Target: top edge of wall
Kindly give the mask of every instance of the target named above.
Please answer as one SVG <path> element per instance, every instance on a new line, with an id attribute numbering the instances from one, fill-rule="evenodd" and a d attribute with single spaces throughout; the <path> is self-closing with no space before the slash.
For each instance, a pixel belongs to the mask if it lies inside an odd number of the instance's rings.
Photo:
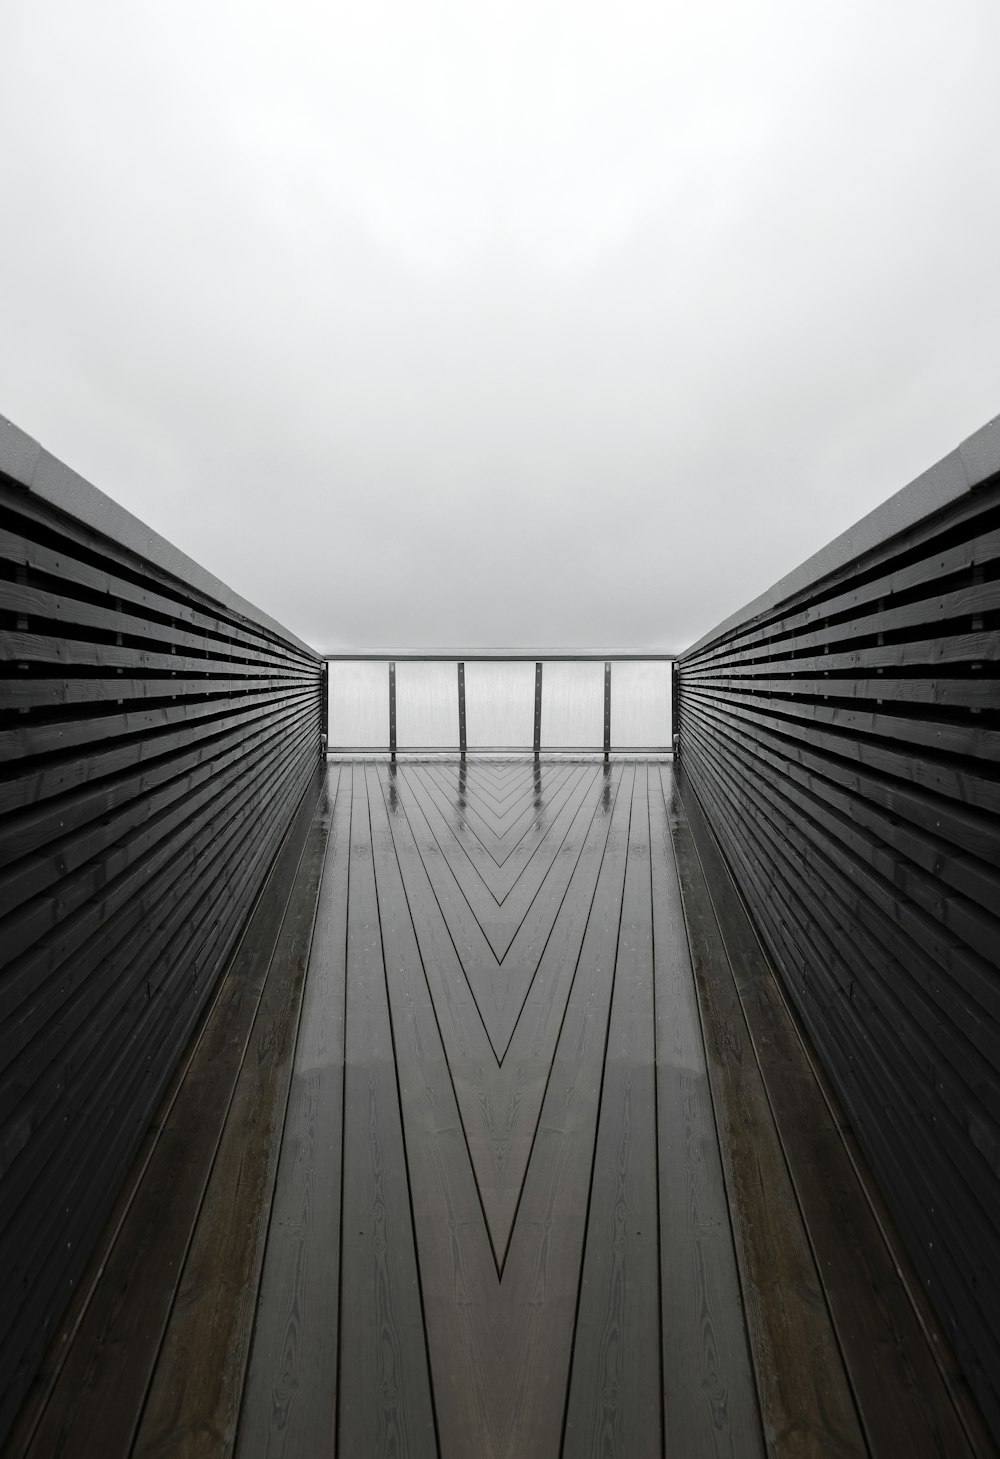
<path id="1" fill-rule="evenodd" d="M 670 662 L 678 656 L 667 650 L 611 650 L 560 648 L 461 648 L 442 647 L 368 650 L 340 649 L 326 652 L 321 656 L 330 661 L 415 662 L 523 662 L 527 663 L 588 662 L 599 664 L 603 662 Z"/>
<path id="2" fill-rule="evenodd" d="M 7 418 L 0 414 L 0 471 L 33 495 L 209 597 L 229 609 L 295 645 L 313 657 L 320 657 L 310 645 L 237 593 L 128 511 L 54 456 Z"/>
<path id="3" fill-rule="evenodd" d="M 1000 416 L 995 417 L 965 440 L 959 446 L 745 606 L 734 612 L 681 653 L 682 658 L 723 636 L 726 632 L 759 616 L 956 501 L 1000 472 Z"/>

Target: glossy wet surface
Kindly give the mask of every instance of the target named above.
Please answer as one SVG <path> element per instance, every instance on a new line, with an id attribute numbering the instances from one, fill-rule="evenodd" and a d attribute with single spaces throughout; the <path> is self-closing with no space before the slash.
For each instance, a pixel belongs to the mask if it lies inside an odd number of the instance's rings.
<path id="1" fill-rule="evenodd" d="M 16 1428 L 9 1453 L 93 1455 L 427 1455 L 554 1459 L 558 1455 L 955 1455 L 990 1452 L 854 1147 L 761 953 L 695 802 L 681 797 L 670 761 L 437 758 L 391 765 L 384 759 L 331 762 L 284 849 L 238 955 L 150 1136 L 83 1289 Z"/>

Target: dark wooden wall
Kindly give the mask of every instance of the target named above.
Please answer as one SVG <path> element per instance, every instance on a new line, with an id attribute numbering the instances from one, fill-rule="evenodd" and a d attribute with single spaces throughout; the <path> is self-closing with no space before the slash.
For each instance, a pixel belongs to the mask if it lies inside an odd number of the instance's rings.
<path id="1" fill-rule="evenodd" d="M 163 1090 L 247 916 L 295 808 L 312 782 L 319 758 L 324 669 L 319 656 L 257 620 L 94 530 L 34 492 L 0 474 L 0 1056 L 0 1437 L 6 1430 L 70 1294 Z"/>
<path id="2" fill-rule="evenodd" d="M 767 946 L 834 1082 L 989 1422 L 1000 1437 L 1000 688 L 1000 477 L 955 493 L 951 503 L 795 591 L 736 622 L 681 656 L 678 668 L 681 763 L 711 822 Z"/>

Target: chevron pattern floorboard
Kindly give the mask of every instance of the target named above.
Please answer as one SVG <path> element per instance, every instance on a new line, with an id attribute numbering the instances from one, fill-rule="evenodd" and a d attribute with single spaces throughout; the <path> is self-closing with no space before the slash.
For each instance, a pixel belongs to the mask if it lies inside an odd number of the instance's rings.
<path id="1" fill-rule="evenodd" d="M 980 1452 L 957 1377 L 918 1293 L 907 1290 L 890 1227 L 741 911 L 695 802 L 682 796 L 670 761 L 457 759 L 331 761 L 311 826 L 303 830 L 294 885 L 269 884 L 237 960 L 139 1168 L 9 1451 L 27 1455 L 120 1456 L 440 1456 L 444 1459 L 543 1459 L 886 1454 L 963 1456 Z"/>

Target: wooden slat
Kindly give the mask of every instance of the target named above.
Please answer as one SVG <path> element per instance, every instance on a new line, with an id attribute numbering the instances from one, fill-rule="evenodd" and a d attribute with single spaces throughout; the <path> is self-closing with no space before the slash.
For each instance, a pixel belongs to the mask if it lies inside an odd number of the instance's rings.
<path id="1" fill-rule="evenodd" d="M 325 798 L 314 816 L 295 887 L 273 955 L 281 971 L 265 984 L 214 1162 L 211 1181 L 202 1205 L 134 1444 L 134 1455 L 217 1456 L 232 1453 L 250 1343 L 252 1316 L 259 1280 L 287 1097 L 298 1017 L 326 848 L 331 807 Z"/>
<path id="2" fill-rule="evenodd" d="M 723 694 L 706 696 L 739 712 L 749 709 L 782 721 L 800 722 L 803 734 L 808 735 L 816 725 L 837 730 L 848 736 L 866 736 L 889 744 L 924 747 L 936 757 L 954 756 L 956 760 L 970 758 L 987 762 L 974 768 L 973 774 L 990 775 L 992 762 L 1000 761 L 1000 732 L 986 723 L 944 719 L 931 715 L 923 719 L 895 712 L 895 706 L 883 706 L 873 710 L 818 701 L 810 702 L 792 697 L 776 698 L 747 692 L 735 697 Z M 690 690 L 692 700 L 706 693 L 703 685 Z"/>
<path id="3" fill-rule="evenodd" d="M 424 1333 L 424 1320 L 410 1212 L 410 1197 L 373 866 L 372 835 L 364 764 L 354 763 L 350 866 L 351 892 L 348 915 L 344 1109 L 341 1299 L 340 1304 L 340 1386 L 337 1451 L 343 1454 L 437 1455 L 437 1444 Z"/>
<path id="4" fill-rule="evenodd" d="M 737 986 L 830 1307 L 868 1443 L 874 1453 L 891 1454 L 896 1447 L 919 1459 L 943 1455 L 972 1456 L 982 1435 L 967 1435 L 948 1380 L 923 1339 L 920 1313 L 909 1294 L 917 1282 L 909 1273 L 906 1286 L 897 1281 L 898 1268 L 909 1265 L 904 1252 L 887 1244 L 870 1202 L 859 1198 L 855 1162 L 842 1132 L 839 1110 L 817 1080 L 801 1038 L 760 947 L 697 800 L 688 795 L 685 807 L 732 965 L 740 970 Z"/>
<path id="5" fill-rule="evenodd" d="M 765 641 L 784 638 L 818 622 L 839 618 L 849 625 L 865 617 L 865 610 L 899 594 L 917 594 L 918 602 L 935 601 L 934 594 L 921 594 L 919 590 L 943 577 L 968 573 L 997 560 L 1000 531 L 997 527 L 996 495 L 995 488 L 987 499 L 957 504 L 951 513 L 952 527 L 944 532 L 940 526 L 912 529 L 905 542 L 890 544 L 871 553 L 864 564 L 853 563 L 828 582 L 820 582 L 750 624 L 733 629 L 717 641 L 683 656 L 690 665 Z M 880 574 L 876 565 L 914 556 L 904 567 L 894 566 Z M 954 539 L 940 547 L 941 539 Z"/>
<path id="6" fill-rule="evenodd" d="M 640 765 L 634 779 L 620 931 L 616 959 L 579 1306 L 577 1314 L 564 1443 L 569 1452 L 582 1455 L 620 1454 L 658 1456 L 663 1453 L 661 1380 L 655 1036 L 649 813 L 646 766 Z"/>
<path id="7" fill-rule="evenodd" d="M 1000 843 L 995 816 L 1000 809 L 1000 691 L 996 623 L 1000 600 L 1000 487 L 994 482 L 752 620 L 731 627 L 679 661 L 683 764 L 798 1011 L 832 1077 L 990 1424 L 1000 1434 L 1000 1246 L 990 1214 L 1000 1203 L 1000 1100 L 996 1097 L 1000 1022 Z"/>
<path id="8" fill-rule="evenodd" d="M 273 955 L 314 809 L 312 797 L 305 797 L 274 866 L 186 1065 L 186 1074 L 155 1117 L 148 1150 L 137 1162 L 139 1168 L 124 1188 L 122 1213 L 111 1221 L 112 1234 L 107 1251 L 100 1256 L 101 1278 L 88 1289 L 76 1312 L 69 1313 L 74 1339 L 53 1351 L 11 1439 L 11 1448 L 31 1459 L 69 1451 L 83 1459 L 105 1459 L 130 1451 L 234 1088 L 248 1045 L 264 982 L 275 965 Z"/>
<path id="9" fill-rule="evenodd" d="M 998 943 L 992 870 L 1000 860 L 1000 843 L 990 822 L 923 802 L 907 794 L 886 794 L 881 786 L 869 786 L 867 795 L 852 794 L 854 777 L 844 776 L 819 763 L 815 776 L 800 767 L 804 757 L 783 754 L 780 747 L 771 747 L 763 736 L 752 740 L 724 722 L 713 729 L 712 741 L 724 751 L 727 762 L 748 769 L 755 782 L 773 787 L 824 832 L 830 841 L 848 847 L 853 857 L 888 878 L 914 905 L 929 913 L 942 928 L 955 931 L 963 942 L 989 960 Z M 993 983 L 988 964 L 980 980 L 985 990 Z M 996 1012 L 1000 1010 L 1000 1001 L 985 996 Z M 939 928 L 932 924 L 927 933 L 933 940 Z M 697 726 L 700 717 L 695 713 L 690 721 Z"/>
<path id="10" fill-rule="evenodd" d="M 92 785 L 94 781 L 116 776 L 139 765 L 144 765 L 233 732 L 253 734 L 270 723 L 293 723 L 300 701 L 298 697 L 271 696 L 261 700 L 249 696 L 235 709 L 220 717 L 215 706 L 196 706 L 204 711 L 200 717 L 189 716 L 181 728 L 173 727 L 189 707 L 184 706 L 177 710 L 173 721 L 140 738 L 130 738 L 84 756 L 73 753 L 47 756 L 41 766 L 21 775 L 15 780 L 0 782 L 0 812 L 17 812 L 27 806 L 36 808 L 40 815 L 43 801 Z M 301 699 L 312 706 L 312 700 L 304 694 Z"/>
<path id="11" fill-rule="evenodd" d="M 661 768 L 650 777 L 650 809 L 654 948 L 663 1364 L 664 1453 L 709 1459 L 722 1455 L 762 1457 L 763 1439 L 749 1350 L 702 1033 L 667 809 L 678 819 L 672 773 Z"/>
<path id="12" fill-rule="evenodd" d="M 471 951 L 456 934 L 456 906 L 437 897 L 427 870 L 428 855 L 419 820 L 409 821 L 391 778 L 382 780 L 398 859 L 439 1022 L 497 1266 L 503 1267 L 559 1030 L 574 975 L 601 865 L 621 773 L 620 765 L 601 778 L 579 814 L 556 861 L 510 950 L 519 975 L 531 978 L 501 1069 L 474 999 L 475 963 L 461 960 Z"/>
<path id="13" fill-rule="evenodd" d="M 14 1216 L 0 1238 L 6 1279 L 0 1324 L 4 1329 L 31 1297 L 31 1282 L 53 1284 L 66 1264 L 72 1270 L 82 1259 L 75 1243 L 66 1244 L 46 1265 L 42 1259 L 46 1244 L 64 1221 L 67 1208 L 78 1215 L 86 1208 L 94 1175 L 91 1145 L 101 1150 L 101 1158 L 128 1162 L 130 1140 L 141 1132 L 145 1099 L 155 1102 L 159 1092 L 156 1081 L 169 1074 L 173 1050 L 167 1034 L 175 1025 L 186 1032 L 174 1034 L 180 1046 L 212 987 L 210 972 L 220 951 L 237 933 L 242 909 L 239 894 L 219 920 L 218 901 L 225 876 L 224 854 L 196 895 L 176 908 L 159 944 L 148 949 L 139 933 L 126 953 L 135 959 L 142 953 L 161 954 L 162 980 L 155 998 L 147 996 L 140 968 L 139 981 L 120 978 L 113 986 L 113 997 L 100 1005 L 101 1015 L 117 1009 L 119 1024 L 131 1021 L 130 1040 L 119 1044 L 96 1037 L 88 1026 L 67 1053 L 54 1088 L 52 1105 L 29 1131 L 28 1141 L 5 1178 Z M 267 843 L 248 859 L 247 875 L 258 882 L 274 847 Z M 96 1206 L 106 1206 L 115 1189 L 105 1181 L 92 1187 Z M 168 960 L 163 960 L 162 949 L 179 928 L 184 938 Z"/>
<path id="14" fill-rule="evenodd" d="M 841 1365 L 812 1251 L 801 1225 L 795 1194 L 732 977 L 718 974 L 729 962 L 682 808 L 675 800 L 671 807 L 672 831 L 704 1027 L 709 1071 L 719 1129 L 721 1155 L 725 1171 L 764 1432 L 769 1449 L 820 1458 L 831 1453 L 863 1456 L 867 1451 L 851 1391 Z"/>
<path id="15" fill-rule="evenodd" d="M 122 644 L 110 644 L 72 637 L 43 635 L 25 632 L 14 632 L 6 636 L 0 646 L 0 662 L 30 661 L 36 673 L 80 672 L 91 669 L 112 669 L 117 673 L 151 673 L 225 675 L 257 679 L 265 667 L 272 673 L 278 672 L 306 681 L 316 677 L 308 668 L 276 663 L 265 666 L 259 662 L 221 656 L 207 647 L 199 654 L 181 654 L 167 650 L 159 651 Z"/>
<path id="16" fill-rule="evenodd" d="M 724 691 L 740 692 L 747 688 L 759 695 L 798 695 L 831 699 L 859 699 L 882 703 L 932 706 L 945 709 L 992 708 L 996 706 L 996 685 L 992 679 L 898 678 L 887 676 L 880 678 L 767 678 L 737 679 L 721 675 L 712 677 L 712 685 Z"/>
<path id="17" fill-rule="evenodd" d="M 440 1452 L 447 1455 L 474 1454 L 494 1459 L 495 1389 L 503 1386 L 507 1356 L 502 1350 L 496 1329 L 499 1283 L 449 1069 L 406 895 L 379 777 L 374 766 L 367 767 L 373 857 L 403 1129 L 406 1143 L 410 1197 L 420 1266 L 420 1283 Z"/>
<path id="18" fill-rule="evenodd" d="M 217 766 L 229 751 L 252 750 L 276 734 L 289 739 L 303 726 L 300 713 L 284 708 L 250 724 L 244 722 L 220 732 L 208 736 L 203 729 L 201 734 L 185 736 L 171 754 L 169 745 L 154 758 L 147 753 L 140 770 L 131 774 L 103 775 L 100 784 L 78 792 L 61 795 L 57 802 L 43 807 L 35 803 L 29 812 L 10 816 L 2 831 L 3 858 L 21 858 L 49 843 L 63 840 L 69 832 L 109 813 L 119 807 L 149 794 L 157 786 L 207 762 Z M 305 722 L 311 724 L 311 712 Z"/>
<path id="19" fill-rule="evenodd" d="M 0 757 L 0 938 L 6 963 L 0 985 L 0 1177 L 3 1187 L 0 1359 L 12 1377 L 0 1413 L 3 1433 L 99 1230 L 146 1124 L 238 934 L 277 847 L 314 772 L 319 747 L 321 660 L 268 625 L 253 622 L 28 494 L 0 484 Z"/>
<path id="20" fill-rule="evenodd" d="M 339 1357 L 340 1211 L 341 1200 L 348 873 L 352 807 L 351 774 L 341 769 L 339 793 L 335 784 L 330 840 L 323 873 L 273 1202 L 270 1228 L 255 1317 L 253 1343 L 240 1416 L 237 1453 L 244 1459 L 259 1455 L 300 1455 L 335 1452 Z"/>
<path id="21" fill-rule="evenodd" d="M 850 791 L 855 814 L 864 814 L 871 805 L 947 839 L 980 859 L 994 860 L 998 839 L 996 819 L 991 802 L 998 795 L 998 786 L 967 771 L 930 765 L 923 784 L 913 775 L 906 773 L 904 757 L 876 746 L 860 746 L 836 736 L 815 734 L 807 738 L 794 725 L 741 711 L 737 706 L 721 713 L 716 703 L 692 697 L 686 712 L 703 725 L 709 739 L 719 731 L 740 738 L 758 754 L 768 749 Z"/>
<path id="22" fill-rule="evenodd" d="M 127 701 L 209 695 L 230 697 L 248 688 L 246 679 L 207 677 L 203 679 L 177 678 L 78 678 L 38 678 L 25 680 L 11 679 L 6 682 L 4 692 L 10 708 L 30 710 L 51 707 L 71 707 L 82 704 L 123 703 Z M 290 691 L 300 686 L 301 680 L 293 677 L 261 677 L 254 681 L 254 688 Z"/>
<path id="23" fill-rule="evenodd" d="M 2 1046 L 8 1060 L 31 1045 L 37 1034 L 46 1037 L 44 1026 L 51 1016 L 83 982 L 89 963 L 83 944 L 90 943 L 89 961 L 111 957 L 124 934 L 157 912 L 161 893 L 175 882 L 182 887 L 200 872 L 186 863 L 191 846 L 183 821 L 178 828 L 177 844 L 158 847 L 159 836 L 138 833 L 121 852 L 106 888 L 97 883 L 75 919 L 68 917 L 81 899 L 67 895 L 67 920 L 11 966 L 4 1003 L 19 1012 L 16 1023 L 4 1031 Z M 194 831 L 229 837 L 236 823 L 249 819 L 252 809 L 268 792 L 272 778 L 252 764 L 230 784 L 223 784 L 220 794 L 213 797 L 210 788 L 181 809 L 191 813 Z M 23 1078 L 12 1070 L 0 1079 L 0 1092 L 11 1083 L 23 1084 Z M 64 1040 L 72 1024 L 60 1019 L 58 1037 Z M 300 754 L 288 764 L 293 772 L 309 757 Z M 78 954 L 71 970 L 64 965 L 69 952 Z M 176 810 L 168 819 L 168 829 L 178 824 L 179 814 Z M 253 789 L 253 800 L 241 806 L 240 797 Z M 202 808 L 206 814 L 203 822 L 196 814 Z M 157 853 L 151 858 L 145 855 L 152 847 Z M 27 995 L 23 1004 L 17 995 Z M 37 1062 L 37 1049 L 31 1057 Z"/>
<path id="24" fill-rule="evenodd" d="M 888 959 L 908 968 L 913 985 L 912 1012 L 918 1016 L 925 1003 L 929 1010 L 922 1021 L 936 1037 L 946 1038 L 953 1024 L 995 1065 L 998 1047 L 989 1035 L 996 1018 L 998 992 L 987 963 L 968 949 L 959 938 L 949 937 L 940 920 L 933 919 L 912 903 L 901 916 L 893 897 L 897 881 L 869 871 L 860 853 L 856 863 L 826 831 L 820 820 L 808 824 L 808 836 L 803 830 L 800 803 L 772 788 L 762 775 L 757 777 L 753 791 L 731 791 L 750 814 L 761 817 L 763 827 L 773 826 L 775 853 L 780 864 L 788 854 L 811 857 L 802 880 L 814 888 L 818 902 L 843 908 L 840 919 L 847 938 L 872 949 L 871 960 L 876 968 L 883 968 Z M 946 980 L 940 975 L 945 968 L 950 976 Z M 849 955 L 845 967 L 853 966 Z"/>
<path id="25" fill-rule="evenodd" d="M 155 623 L 158 614 L 168 624 L 185 623 L 223 639 L 267 650 L 277 657 L 302 661 L 302 650 L 296 645 L 286 643 L 272 630 L 221 607 L 167 572 L 109 543 L 98 534 L 39 503 L 20 496 L 12 511 L 3 511 L 8 498 L 5 491 L 0 510 L 10 531 L 4 537 L 5 547 L 13 538 L 16 544 L 12 560 L 38 570 L 41 579 L 54 579 L 59 585 L 78 584 L 93 589 L 98 597 L 120 598 L 143 608 L 143 616 Z"/>
<path id="26" fill-rule="evenodd" d="M 70 716 L 38 723 L 19 717 L 15 726 L 0 730 L 0 752 L 8 763 L 32 756 L 33 764 L 20 771 L 24 774 L 33 774 L 40 763 L 36 757 L 72 754 L 98 742 L 106 743 L 137 735 L 151 736 L 176 726 L 194 725 L 215 718 L 221 723 L 228 717 L 260 707 L 267 708 L 286 702 L 296 702 L 299 696 L 269 691 L 257 692 L 251 689 L 228 701 L 208 699 L 156 705 L 82 717 L 86 711 L 75 712 Z M 315 688 L 312 694 L 303 694 L 302 699 L 315 698 Z"/>
<path id="27" fill-rule="evenodd" d="M 932 1124 L 941 1123 L 943 1140 L 938 1158 L 946 1166 L 939 1212 L 942 1228 L 952 1227 L 956 1258 L 964 1258 L 966 1248 L 959 1237 L 965 1231 L 975 1239 L 972 1250 L 997 1255 L 997 1235 L 977 1201 L 970 1204 L 966 1193 L 964 1216 L 948 1216 L 963 1199 L 963 1182 L 988 1205 L 990 1175 L 981 1156 L 987 1154 L 988 1166 L 996 1167 L 996 1123 L 982 1106 L 988 1100 L 996 1109 L 996 1080 L 992 1070 L 970 1050 L 966 1067 L 960 1071 L 965 1090 L 958 1103 L 970 1132 L 975 1129 L 981 1151 L 974 1156 L 964 1141 L 951 1138 L 949 1113 L 937 1103 L 943 1098 L 938 1071 L 942 1058 L 953 1052 L 957 1036 L 932 1017 L 924 1017 L 923 1026 L 908 1021 L 898 995 L 905 966 L 898 965 L 896 976 L 884 977 L 884 960 L 871 943 L 852 950 L 853 919 L 849 913 L 831 916 L 832 902 L 822 898 L 823 884 L 816 879 L 803 890 L 803 911 L 796 913 L 780 881 L 772 894 L 786 915 L 786 926 L 800 923 L 813 950 L 822 949 L 827 963 L 847 952 L 855 979 L 841 1017 L 861 1020 L 856 1036 L 867 1040 L 867 1075 L 880 1066 L 885 1070 L 885 1084 L 878 1106 L 886 1119 L 905 1117 L 904 1124 L 914 1123 L 914 1133 L 901 1155 L 921 1170 L 935 1156 L 925 1133 Z M 861 1129 L 867 1127 L 871 1114 L 852 1100 Z M 767 834 L 763 818 L 760 824 L 761 847 Z M 773 844 L 780 847 L 784 839 L 779 833 Z"/>
<path id="28" fill-rule="evenodd" d="M 566 1319 L 576 1308 L 586 1227 L 587 1196 L 593 1172 L 594 1139 L 599 1111 L 614 968 L 620 930 L 634 770 L 627 765 L 610 809 L 610 823 L 572 984 L 558 1036 L 533 1151 L 504 1268 L 509 1305 L 501 1336 L 518 1365 L 520 1381 L 508 1389 L 499 1429 L 506 1446 L 499 1451 L 539 1459 L 559 1451 L 564 1417 L 564 1395 L 570 1372 L 572 1334 Z"/>
<path id="29" fill-rule="evenodd" d="M 975 1233 L 958 1224 L 950 1209 L 957 1191 L 955 1170 L 940 1172 L 940 1161 L 930 1162 L 926 1136 L 914 1111 L 907 1105 L 900 1111 L 898 1061 L 886 1060 L 882 1050 L 877 1007 L 860 993 L 823 1004 L 814 996 L 805 1001 L 791 976 L 788 984 L 817 1047 L 822 1048 L 866 1152 L 879 1171 L 879 1177 L 899 1227 L 914 1250 L 924 1254 L 922 1278 L 932 1295 L 943 1287 L 959 1293 L 956 1315 L 945 1319 L 946 1329 L 978 1394 L 991 1377 L 979 1356 L 993 1340 L 983 1314 L 1000 1309 L 984 1284 L 987 1267 L 971 1268 L 969 1258 L 975 1259 Z M 779 951 L 784 967 L 801 975 L 828 955 L 822 936 L 817 940 L 814 921 L 808 919 L 809 934 L 797 947 L 789 929 L 793 927 L 795 911 L 767 884 L 768 910 L 759 913 L 761 927 Z M 940 1107 L 933 1118 L 952 1153 L 971 1137 L 979 1144 L 985 1128 L 975 1121 L 961 1132 Z M 749 865 L 741 865 L 741 872 L 757 896 L 764 890 Z M 945 1100 L 946 1077 L 939 1073 L 927 1083 Z M 977 1304 L 961 1297 L 971 1284 L 985 1300 Z M 971 1114 L 968 1092 L 960 1096 L 958 1110 Z M 859 1046 L 864 1049 L 864 1059 L 851 1058 L 848 1051 Z M 976 1452 L 995 1453 L 989 1444 Z M 948 1192 L 943 1203 L 935 1188 Z"/>
<path id="30" fill-rule="evenodd" d="M 133 917 L 128 935 L 116 945 L 107 943 L 104 928 L 71 961 L 77 981 L 71 1011 L 92 1010 L 97 1022 L 75 1018 L 76 1037 L 66 1038 L 74 1021 L 54 1002 L 67 1026 L 65 1032 L 58 1016 L 26 1050 L 4 1088 L 12 1101 L 31 1091 L 33 1115 L 20 1133 L 16 1171 L 10 1179 L 22 1187 L 26 1171 L 45 1159 L 30 1137 L 48 1103 L 40 1097 L 49 1087 L 60 1100 L 69 1083 L 82 1098 L 89 1079 L 106 1072 L 106 1060 L 92 1057 L 96 1049 L 107 1048 L 103 1030 L 125 1004 L 134 1009 L 138 1025 L 157 1015 L 156 1005 L 171 993 L 178 968 L 185 968 L 192 992 L 199 991 L 206 939 L 218 925 L 218 909 L 213 899 L 224 884 L 232 855 L 242 842 L 245 863 L 255 862 L 273 836 L 258 829 L 248 836 L 238 819 L 217 836 L 213 855 L 178 875 L 176 867 L 151 910 L 158 920 L 152 934 L 139 917 Z M 291 810 L 301 795 L 304 783 L 299 776 L 284 776 L 268 787 L 262 812 Z M 239 906 L 245 870 L 241 865 L 241 879 L 232 883 L 233 903 Z M 63 1123 L 78 1113 L 75 1101 L 62 1107 Z M 46 1043 L 53 1058 L 48 1066 L 39 1056 Z M 44 1083 L 31 1083 L 41 1073 Z"/>
<path id="31" fill-rule="evenodd" d="M 247 939 L 240 988 L 224 989 L 161 1133 L 143 1149 L 145 1171 L 99 1252 L 104 1275 L 81 1279 L 88 1295 L 58 1335 L 16 1437 L 36 1435 L 30 1459 L 60 1445 L 83 1455 L 350 1453 L 353 1459 L 416 1451 L 451 1459 L 548 1459 L 552 1454 L 660 1453 L 745 1458 L 852 1452 L 895 1459 L 899 1434 L 915 1454 L 988 1455 L 953 1369 L 937 1361 L 934 1319 L 900 1275 L 885 1212 L 854 1177 L 860 1160 L 815 1073 L 755 941 L 693 801 L 693 831 L 666 764 L 588 764 L 575 803 L 545 833 L 558 845 L 500 970 L 525 986 L 508 1046 L 494 1050 L 472 996 L 475 950 L 463 937 L 459 888 L 440 898 L 440 846 L 409 785 L 428 777 L 385 758 L 335 766 L 312 827 L 297 889 L 266 937 Z M 92 1101 L 106 1171 L 131 1142 L 95 1085 Z M 182 955 L 166 1003 L 143 1024 L 146 1039 L 184 1017 Z M 829 936 L 827 921 L 812 931 L 780 887 L 773 908 L 798 938 Z M 755 812 L 761 865 L 773 854 L 767 803 Z M 222 847 L 194 916 L 217 897 L 227 858 Z M 81 1158 L 64 1195 L 87 1194 L 90 1170 Z M 559 800 L 562 782 L 542 765 L 539 796 Z M 878 1103 L 886 1071 L 866 1067 L 863 1088 Z M 105 1076 L 126 1098 L 141 1076 L 108 1070 Z M 48 1249 L 46 1228 L 28 1258 Z M 453 809 L 465 791 L 452 776 Z"/>
<path id="32" fill-rule="evenodd" d="M 43 1267 L 31 1266 L 26 1270 L 44 1273 L 30 1289 L 29 1300 L 18 1312 L 18 1327 L 31 1322 L 28 1341 L 16 1327 L 7 1353 L 18 1347 L 21 1355 L 6 1393 L 5 1423 L 16 1404 L 19 1390 L 29 1377 L 52 1327 L 51 1304 L 60 1307 L 73 1292 L 91 1241 L 95 1241 L 117 1186 L 144 1127 L 142 1116 L 147 1101 L 154 1103 L 170 1071 L 174 1046 L 183 1046 L 201 1008 L 201 1000 L 188 996 L 171 1019 L 159 1019 L 156 1030 L 158 1040 L 155 1054 L 138 1068 L 126 1067 L 126 1079 L 120 1082 L 120 1095 L 129 1117 L 118 1116 L 106 1131 L 85 1120 L 83 1126 L 83 1140 L 77 1142 L 87 1156 L 86 1140 L 96 1138 L 100 1152 L 99 1158 L 76 1159 L 73 1168 L 62 1172 L 60 1193 L 74 1212 L 76 1244 L 58 1250 L 58 1259 L 50 1259 Z M 218 944 L 224 947 L 239 929 L 239 921 L 233 913 L 220 924 Z M 47 1229 L 58 1223 L 61 1208 L 48 1199 L 43 1202 Z M 52 1232 L 49 1228 L 43 1240 L 52 1241 Z"/>
<path id="33" fill-rule="evenodd" d="M 138 789 L 119 798 L 109 786 L 107 795 L 90 798 L 82 807 L 71 803 L 48 809 L 42 814 L 52 833 L 47 841 L 40 841 L 36 818 L 12 823 L 5 850 L 22 853 L 0 876 L 0 905 L 5 913 L 12 907 L 34 905 L 31 899 L 58 887 L 60 920 L 103 889 L 155 843 L 213 799 L 218 800 L 232 785 L 252 783 L 254 771 L 274 761 L 276 748 L 287 747 L 291 757 L 313 738 L 316 720 L 311 716 L 285 725 L 269 726 L 265 734 L 234 740 L 213 759 L 198 755 L 172 775 L 173 765 L 156 768 L 143 777 Z M 15 955 L 17 950 L 12 942 L 7 944 L 5 961 Z"/>

